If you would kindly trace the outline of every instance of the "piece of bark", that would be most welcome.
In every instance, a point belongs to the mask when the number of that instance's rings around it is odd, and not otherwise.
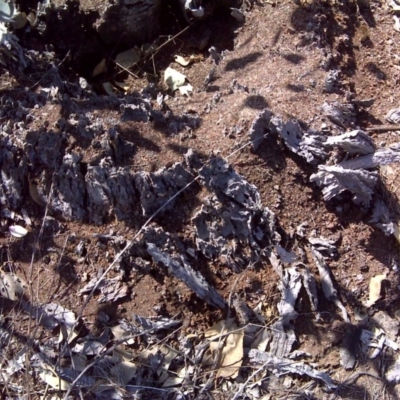
[[[76,220],[81,221],[85,219],[87,211],[85,205],[86,190],[85,185],[84,178],[81,172],[80,165],[81,157],[75,154],[66,154],[59,170],[53,174],[53,188],[50,204],[53,212],[60,215],[67,220]]]
[[[387,114],[385,117],[386,120],[391,123],[395,124],[399,124],[400,122],[400,108],[396,108],[398,109],[391,109]]]
[[[19,149],[11,143],[9,143],[5,146],[0,147],[0,166],[1,170],[0,183],[0,202],[1,206],[15,210],[19,208],[23,201],[23,190],[27,182],[28,174],[28,169],[26,157],[23,155],[19,155]],[[7,141],[6,139],[3,143]]]
[[[325,102],[324,103],[321,108],[324,114],[333,122],[339,126],[345,129],[354,125],[356,121],[356,109],[353,103],[340,103],[336,101],[331,103]]]
[[[181,189],[194,179],[193,175],[184,167],[183,163],[175,163],[171,168],[162,168],[154,173],[142,172],[135,174],[134,178],[135,186],[140,196],[140,200],[144,216],[150,216],[162,206],[170,199]],[[161,214],[171,209],[175,203],[175,199],[167,204],[160,212]]]
[[[112,203],[112,195],[111,190],[107,184],[108,172],[108,166],[89,166],[85,177],[85,181],[87,196],[87,206],[90,222],[100,225],[107,220],[110,215]]]
[[[375,168],[379,166],[391,164],[400,162],[400,143],[398,142],[390,145],[389,147],[377,150],[374,153],[363,156],[349,160],[341,162],[339,166],[349,170],[366,169],[370,169]]]
[[[332,302],[341,310],[343,318],[346,322],[350,322],[347,312],[345,308],[341,302],[338,297],[337,291],[334,287],[331,276],[331,272],[322,255],[311,246],[311,251],[316,265],[317,265],[321,281],[322,290],[325,296],[328,300]]]
[[[309,237],[308,239],[309,243],[313,246],[313,248],[323,255],[324,255],[324,252],[328,256],[332,258],[336,257],[338,253],[337,246],[335,245],[335,241],[326,239],[322,237],[314,238],[316,237]]]
[[[258,260],[263,249],[280,240],[276,228],[276,221],[274,213],[267,208],[263,208],[258,190],[239,174],[224,160],[220,158],[215,158],[200,169],[199,174],[202,178],[201,182],[215,196],[209,196],[200,210],[196,212],[192,220],[196,228],[196,246],[208,258],[223,257],[232,269],[238,272],[251,263]]]
[[[275,130],[281,137],[288,148],[295,153],[306,159],[306,161],[314,165],[318,164],[323,160],[327,158],[328,154],[324,146],[326,138],[322,133],[315,131],[304,132],[299,123],[295,118],[284,123],[281,118],[277,117],[271,117],[271,125],[273,125]]]
[[[366,133],[361,130],[355,130],[341,135],[328,137],[326,140],[325,145],[330,146],[335,146],[340,148],[350,154],[369,154],[375,152],[375,146],[373,140]]]
[[[112,194],[113,204],[113,211],[118,220],[123,220],[132,217],[135,204],[137,198],[133,180],[133,176],[130,172],[129,167],[123,167],[119,168],[112,168],[109,173],[107,182]]]
[[[248,132],[248,134],[252,143],[252,147],[255,152],[260,146],[268,133],[268,131],[270,128],[270,124],[272,113],[269,109],[266,109],[259,113],[253,121],[251,126]]]
[[[250,210],[260,209],[261,205],[261,198],[256,186],[252,185],[235,171],[224,159],[217,157],[211,159],[209,163],[199,170],[199,174],[206,187],[211,191],[215,193],[220,202],[233,201]]]
[[[318,303],[319,305],[318,298],[317,285],[316,280],[313,274],[311,273],[310,268],[305,265],[303,265],[303,285],[306,291],[309,298],[312,311],[317,312],[318,308]]]
[[[396,229],[395,224],[388,207],[382,199],[377,199],[374,204],[372,216],[369,223],[373,224],[383,231],[386,235],[390,235],[394,234]]]
[[[325,201],[328,201],[347,190],[353,194],[353,202],[368,209],[370,205],[374,191],[375,186],[378,181],[378,173],[364,170],[358,170],[346,169],[340,165],[336,166],[330,166],[320,165],[318,168],[319,172],[311,175],[310,180],[311,182],[315,182],[318,186],[323,187],[322,191]]]
[[[147,250],[156,262],[160,263],[167,267],[175,277],[184,282],[189,288],[195,292],[197,296],[210,305],[220,309],[224,309],[228,306],[225,301],[219,293],[212,287],[208,283],[200,273],[192,268],[186,260],[184,256],[180,255],[173,257],[166,253],[161,251],[154,243],[147,243]]]
[[[249,353],[250,361],[259,364],[263,364],[267,370],[273,371],[276,374],[283,374],[292,373],[302,375],[306,375],[314,379],[322,380],[327,386],[331,391],[337,387],[333,382],[329,375],[324,372],[319,371],[302,362],[295,362],[290,359],[275,356],[269,353],[260,351],[255,349],[251,349]]]

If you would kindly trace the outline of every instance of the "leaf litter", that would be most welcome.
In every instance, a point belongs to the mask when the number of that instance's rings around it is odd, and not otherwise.
[[[149,216],[198,175],[198,184],[210,192],[193,215],[195,248],[190,251],[161,227],[155,224],[143,232],[143,236],[135,245],[145,250],[158,268],[166,268],[201,299],[217,309],[227,310],[228,304],[207,279],[192,265],[189,257],[205,257],[210,260],[224,259],[233,271],[240,272],[250,265],[269,257],[277,274],[281,299],[277,305],[278,321],[266,327],[261,320],[248,331],[253,311],[244,303],[234,306],[239,320],[228,320],[228,327],[223,327],[213,340],[208,331],[204,333],[211,356],[212,364],[218,367],[217,376],[234,379],[239,373],[245,353],[244,346],[246,335],[254,334],[253,349],[248,353],[251,361],[278,375],[290,373],[308,376],[321,381],[331,390],[337,387],[328,375],[302,362],[293,362],[293,358],[303,355],[292,350],[297,339],[293,323],[298,316],[297,307],[303,286],[315,313],[319,308],[318,289],[342,311],[343,320],[348,322],[347,312],[340,300],[326,258],[336,256],[334,243],[325,239],[308,238],[312,254],[319,273],[319,281],[297,251],[288,250],[281,240],[281,234],[275,214],[261,203],[257,188],[239,175],[227,161],[219,157],[212,157],[207,164],[197,166],[188,162],[179,164],[181,174],[171,175],[171,168],[135,176],[135,180],[127,179],[127,197],[140,193],[139,201],[144,215]],[[103,383],[112,381],[129,391],[131,385],[151,385],[156,377],[159,386],[170,387],[181,384],[196,376],[196,366],[188,367],[182,353],[191,354],[190,347],[183,347],[187,340],[183,337],[171,355],[161,346],[153,346],[160,339],[161,331],[177,329],[181,322],[164,318],[154,319],[134,315],[129,323],[125,321],[111,328],[115,338],[131,346],[140,335],[152,349],[152,353],[141,352],[148,365],[142,365],[134,349],[119,349],[124,356],[106,354],[105,338],[107,334],[102,338],[86,337],[74,345],[75,358],[71,366],[56,369],[56,365],[43,369],[39,376],[54,389],[66,391],[84,368],[88,361],[96,359],[98,365],[85,377],[87,386],[97,385],[99,394],[110,389]],[[364,131],[355,130],[326,138],[321,132],[304,129],[301,123],[295,119],[285,121],[265,110],[253,122],[250,134],[254,147],[269,135],[278,135],[287,148],[319,169],[312,178],[321,188],[326,202],[338,197],[344,192],[350,191],[354,202],[367,210],[377,204],[376,194],[377,174],[366,170],[397,160],[396,146],[377,150]],[[110,209],[123,218],[124,213],[128,212],[107,187],[112,187],[108,175],[113,167],[102,164],[97,169],[90,165],[85,188],[91,200],[91,221],[102,223],[107,217]],[[84,295],[92,291],[96,285],[100,291],[99,301],[113,303],[129,295],[123,275],[113,278],[94,277],[79,294]],[[324,113],[341,128],[353,127],[355,110],[352,104],[336,103],[323,104]],[[50,317],[53,327],[65,326],[70,330],[77,322],[73,313],[54,303],[41,307],[41,311]],[[124,106],[124,118],[148,122],[156,113],[139,100]],[[360,340],[373,345],[380,353],[385,345],[392,345],[382,330],[365,331]],[[322,165],[328,158],[332,148],[341,150],[353,157],[337,165]],[[72,154],[65,175],[80,177]],[[187,2],[187,8],[193,15],[202,14],[202,10]],[[379,300],[376,289],[370,296],[369,302],[371,307]],[[70,207],[69,219],[75,219],[78,208]],[[15,301],[19,289],[8,282]],[[171,89],[182,81],[181,77],[172,80]],[[113,169],[114,176],[120,176],[121,170]],[[192,351],[200,344],[194,340]],[[56,192],[66,193],[56,185]],[[396,379],[392,367],[391,380]],[[66,337],[62,335],[60,341],[66,341]],[[383,223],[375,219],[374,224]]]

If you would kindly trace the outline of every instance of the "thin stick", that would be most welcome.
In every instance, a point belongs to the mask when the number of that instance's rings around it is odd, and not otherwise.
[[[110,60],[112,61],[120,68],[129,74],[138,79],[139,79],[139,77],[127,68],[123,66],[119,63],[114,60]]]
[[[265,363],[259,368],[255,371],[254,371],[252,375],[250,375],[246,381],[240,388],[233,398],[232,399],[232,400],[236,400],[243,392],[243,391],[250,381],[258,374],[267,366],[269,361],[268,361]]]
[[[169,43],[174,40],[183,33],[191,27],[192,27],[194,23],[196,23],[196,20],[195,22],[191,24],[189,25],[185,28],[179,32],[174,36],[165,42],[161,45],[152,53],[151,54],[152,57],[154,57],[159,51],[160,50]]]
[[[400,130],[400,125],[380,125],[376,126],[373,126],[365,129],[366,132],[382,132],[395,131]]]

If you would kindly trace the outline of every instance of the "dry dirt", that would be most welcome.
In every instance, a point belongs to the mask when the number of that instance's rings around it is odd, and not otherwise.
[[[400,54],[399,34],[394,30],[392,17],[385,3],[371,0],[369,8],[362,4],[343,2],[318,2],[300,5],[284,0],[275,2],[256,1],[242,25],[222,12],[197,23],[163,47],[153,61],[132,70],[135,76],[120,72],[118,80],[125,80],[131,92],[147,86],[149,80],[155,81],[158,92],[171,95],[165,102],[174,114],[185,112],[200,115],[201,123],[197,129],[174,134],[148,123],[118,121],[118,110],[101,108],[90,110],[90,118],[101,118],[104,127],[115,126],[123,139],[133,144],[134,151],[118,163],[137,171],[153,171],[181,160],[189,148],[196,150],[204,159],[216,154],[226,158],[235,170],[258,188],[264,204],[276,213],[285,250],[297,250],[305,245],[293,234],[300,224],[306,223],[305,234],[336,239],[338,248],[338,256],[329,262],[340,297],[354,323],[354,313],[368,298],[368,286],[372,276],[388,272],[381,298],[370,311],[385,310],[392,318],[399,307],[398,242],[368,223],[370,217],[347,199],[324,203],[320,189],[308,181],[315,169],[278,142],[265,142],[257,152],[252,152],[248,142],[247,132],[254,118],[266,107],[284,118],[297,118],[307,127],[319,129],[323,123],[328,129],[334,126],[319,110],[324,101],[344,100],[350,95],[359,100],[374,98],[373,105],[359,110],[356,125],[362,128],[385,123],[384,117],[388,110],[400,104],[399,84],[400,68],[394,54]],[[48,214],[52,228],[40,236],[41,225],[45,223],[45,209],[27,195],[23,205],[32,220],[31,232],[23,239],[12,238],[6,231],[0,239],[2,262],[27,280],[33,270],[29,294],[37,304],[56,302],[79,314],[85,299],[77,293],[88,281],[110,265],[119,250],[95,236],[101,234],[118,235],[130,240],[145,221],[138,201],[130,219],[121,222],[113,219],[100,226],[83,223],[62,221]],[[126,279],[129,295],[113,304],[99,305],[96,293],[82,314],[85,330],[100,335],[104,326],[114,326],[120,318],[130,319],[133,313],[147,317],[155,315],[177,316],[183,320],[182,333],[197,335],[227,315],[202,302],[181,282],[154,264],[145,272],[132,268]],[[347,328],[338,309],[320,295],[321,318],[317,322],[305,294],[301,293],[297,308],[299,316],[294,323],[298,349],[310,353],[308,361],[327,371],[333,379],[342,382],[352,374],[340,366],[340,343]],[[200,257],[192,263],[227,300],[233,291],[252,308],[259,305],[272,310],[271,319],[276,318],[276,305],[279,301],[278,277],[267,261],[250,266],[238,276],[221,260],[210,261]],[[195,183],[180,195],[172,211],[154,220],[167,231],[177,235],[184,242],[193,243],[194,235],[189,224],[195,208],[208,193]],[[397,387],[367,375],[360,375],[356,380],[336,393],[334,398],[353,399],[396,399]],[[2,313],[22,342],[32,334],[32,325],[26,315],[10,300],[0,299]],[[195,91],[188,97],[169,93],[161,78],[163,70],[170,64],[187,76]],[[28,128],[34,131],[53,125],[65,112],[60,105],[49,103],[31,111],[34,117]],[[41,78],[27,71],[22,79],[3,74],[1,81],[3,94],[16,98],[25,96],[23,89]],[[390,351],[371,361],[359,352],[355,371],[381,376],[394,357]],[[281,385],[277,390],[266,389],[267,398],[330,398],[318,385],[307,397]],[[327,71],[323,66],[329,55],[333,54],[331,67],[341,70],[341,87],[330,94],[323,89]],[[70,56],[58,67],[64,80],[75,79],[86,67],[89,71],[99,60],[95,58],[87,65],[75,64]],[[93,144],[69,137],[68,150],[83,154],[83,163],[92,163],[98,154]],[[225,51],[223,61],[215,67],[207,52],[192,46],[209,30],[211,34],[206,49],[214,45],[218,51]],[[163,28],[162,43],[185,27],[183,20],[170,15]],[[40,36],[25,34],[21,41],[23,47],[42,51],[47,45]],[[371,134],[377,146],[397,141],[398,132]],[[197,62],[185,68],[173,62],[175,54],[199,56]],[[304,260],[317,277],[318,271],[309,254],[304,254]],[[219,391],[217,382],[210,392],[216,398],[231,398]],[[215,68],[215,78],[205,89],[204,82],[211,68]],[[36,340],[43,341],[55,333],[38,330]],[[101,94],[99,84],[109,76],[88,82]],[[65,50],[53,45],[58,53],[58,64],[64,59]],[[32,171],[32,180],[41,179],[43,171]],[[77,244],[85,243],[85,252],[77,254]],[[84,2],[87,9],[96,7],[96,1]],[[235,80],[245,88],[235,89],[231,82]],[[360,26],[368,26],[368,37],[364,38],[365,29]],[[31,90],[41,90],[39,84]]]

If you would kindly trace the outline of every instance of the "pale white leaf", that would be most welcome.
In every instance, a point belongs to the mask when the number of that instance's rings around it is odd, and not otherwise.
[[[72,329],[76,323],[76,318],[75,313],[55,303],[49,303],[43,306],[43,310],[50,316],[51,316],[56,319],[59,323],[65,325],[67,328]]]
[[[181,94],[189,96],[189,92],[190,94],[193,90],[193,88],[191,84],[188,83],[178,88]]]
[[[51,371],[45,370],[39,374],[39,377],[46,383],[53,388],[57,390],[66,391],[70,389],[70,384],[66,381],[53,374]]]
[[[28,231],[24,227],[17,225],[13,225],[9,227],[9,231],[13,237],[21,238],[27,235]]]
[[[178,71],[170,67],[169,67],[165,70],[164,75],[164,81],[170,89],[170,90],[174,91],[185,84],[186,76]]]
[[[395,21],[394,25],[394,29],[399,32],[400,32],[400,21],[399,17],[395,15],[396,16],[393,16],[394,21]]]
[[[0,21],[3,22],[10,23],[14,23],[14,20],[11,18],[14,16],[15,10],[14,4],[6,2],[0,0]]]
[[[381,295],[381,287],[382,283],[386,278],[386,273],[384,274],[376,275],[371,278],[369,286],[369,298],[366,304],[367,307],[371,307],[373,305],[380,299]]]
[[[185,58],[179,55],[175,55],[175,62],[183,66],[187,66],[191,63],[191,59],[189,58],[190,59],[185,59]]]

